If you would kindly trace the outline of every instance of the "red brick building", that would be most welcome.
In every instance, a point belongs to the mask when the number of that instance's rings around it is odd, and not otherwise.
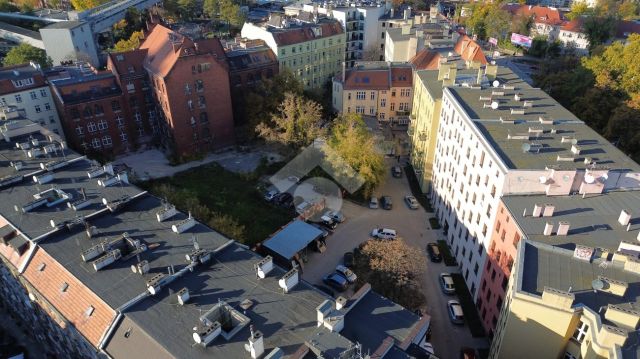
[[[135,132],[131,118],[131,112],[128,102],[124,100],[123,92],[116,77],[111,71],[98,71],[88,65],[59,67],[46,72],[51,88],[54,100],[61,118],[61,123],[69,144],[80,152],[90,154],[99,154],[109,157],[129,151],[133,148],[132,143]]]
[[[204,39],[195,41],[159,24],[149,33],[138,51],[147,51],[144,67],[149,76],[161,116],[167,141],[173,147],[173,151],[179,158],[224,147],[234,144],[234,126],[229,81],[229,70],[223,47],[218,39]]]

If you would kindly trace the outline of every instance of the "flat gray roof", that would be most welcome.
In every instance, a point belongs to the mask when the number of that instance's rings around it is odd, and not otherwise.
[[[562,196],[530,195],[517,196],[513,195],[502,197],[502,201],[512,214],[512,218],[526,235],[528,239],[573,250],[576,245],[605,248],[611,250],[617,250],[621,241],[636,242],[640,227],[640,220],[636,218],[632,219],[630,230],[619,224],[618,219],[622,209],[637,211],[640,200],[640,191],[620,191],[618,192],[610,192],[600,195],[590,195],[584,198],[580,195]],[[556,230],[560,221],[566,221],[570,223],[569,235],[563,236],[552,235],[547,237],[543,233],[546,222],[552,222]],[[535,204],[551,204],[556,206],[552,217],[535,217],[531,215]],[[522,217],[525,208],[528,216]],[[632,214],[637,217],[637,213]]]
[[[322,235],[322,231],[315,227],[301,220],[294,220],[288,224],[270,238],[263,243],[263,245],[286,259],[291,259],[297,253],[308,246],[313,241],[317,239]]]
[[[42,30],[55,29],[72,29],[82,25],[84,22],[73,20],[75,21],[63,21],[54,23],[43,28],[42,29]]]
[[[615,323],[606,320],[602,308],[612,304],[625,309],[638,311],[640,302],[640,275],[623,269],[621,265],[611,262],[606,265],[602,265],[603,259],[590,261],[578,259],[573,256],[573,251],[533,242],[526,242],[524,250],[524,260],[522,264],[522,291],[541,296],[546,286],[561,291],[569,291],[575,296],[574,305],[581,304],[587,306],[597,313],[601,313],[601,318],[605,324],[616,326]],[[602,276],[606,278],[624,282],[629,284],[623,296],[611,294],[593,289],[592,282]],[[633,346],[637,346],[637,342],[630,341]]]

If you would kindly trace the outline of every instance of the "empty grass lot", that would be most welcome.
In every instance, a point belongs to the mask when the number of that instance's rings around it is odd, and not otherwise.
[[[260,176],[273,173],[277,170],[276,166],[261,166],[252,174],[247,175],[237,174],[226,170],[218,164],[212,164],[181,172],[171,177],[146,182],[141,185],[154,193],[160,195],[156,190],[163,185],[169,185],[189,197],[197,199],[201,205],[205,206],[209,211],[229,216],[244,228],[244,235],[240,238],[235,238],[247,245],[252,246],[266,238],[294,217],[294,211],[281,208],[272,205],[264,200],[263,195],[257,188]],[[188,210],[189,200],[181,198],[177,201],[173,201],[181,210]],[[202,222],[209,223],[209,218],[197,218]]]

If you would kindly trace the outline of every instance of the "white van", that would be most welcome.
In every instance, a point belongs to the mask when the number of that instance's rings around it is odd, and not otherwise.
[[[372,230],[371,235],[372,237],[380,239],[395,239],[396,237],[396,230],[387,228],[376,228]]]

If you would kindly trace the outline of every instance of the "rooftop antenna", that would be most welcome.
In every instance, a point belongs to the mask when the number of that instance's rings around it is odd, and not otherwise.
[[[87,198],[86,194],[85,189],[83,186],[80,190],[83,200],[86,200]]]
[[[196,251],[200,249],[200,246],[198,242],[197,237],[196,235],[192,235],[191,241],[192,241],[194,248]]]

